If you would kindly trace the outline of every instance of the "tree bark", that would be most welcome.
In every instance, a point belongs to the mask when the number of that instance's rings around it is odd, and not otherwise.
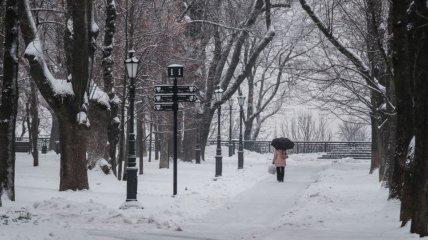
[[[160,130],[158,122],[157,124],[154,124],[155,128],[154,130],[155,132],[153,134],[155,138],[154,145],[154,149],[155,157],[154,155],[155,160],[159,160],[160,152],[160,145],[161,141],[160,140],[160,136],[159,132]],[[158,117],[155,118],[158,120]]]
[[[39,121],[38,106],[39,106],[38,99],[38,94],[37,87],[34,81],[32,81],[31,84],[30,105],[30,119],[31,119],[29,132],[30,138],[31,147],[31,151],[33,158],[33,166],[38,166],[39,164],[39,156],[38,143],[39,127],[40,119]]]
[[[114,87],[113,68],[114,64],[113,55],[114,35],[116,31],[115,23],[117,14],[114,0],[106,0],[106,12],[105,27],[102,60],[103,74],[104,88],[107,93],[109,97],[110,110],[109,115],[109,123],[107,128],[108,136],[108,148],[109,156],[107,160],[112,167],[113,172],[117,177],[117,171],[116,152],[117,144],[119,140],[119,125],[120,123],[117,115],[118,113],[118,98],[115,93]]]
[[[87,146],[86,139],[87,131],[74,121],[70,120],[71,116],[59,116],[58,119],[59,120],[61,156],[60,179],[60,191],[89,189],[87,174],[86,147]]]
[[[0,112],[0,198],[0,207],[1,205],[1,197],[5,191],[10,200],[15,201],[15,186],[14,182],[15,176],[15,130],[18,101],[18,48],[19,44],[18,37],[18,28],[19,30],[17,10],[18,5],[16,0],[6,0],[4,32],[5,40],[4,45],[3,68],[3,78],[1,99]]]
[[[143,131],[144,131],[143,124],[144,126],[143,117],[140,113],[140,115],[137,119],[137,138],[136,142],[137,148],[138,149],[137,153],[139,157],[139,173],[141,176],[144,172],[144,150],[143,152],[144,146],[144,139],[145,137]]]
[[[410,170],[409,182],[404,182],[406,189],[410,183],[410,193],[413,193],[409,199],[409,203],[404,206],[411,209],[411,232],[419,234],[422,237],[428,236],[428,141],[428,56],[428,30],[427,26],[428,22],[427,18],[428,12],[426,1],[414,1],[410,7],[415,9],[409,11],[413,14],[412,19],[414,23],[414,27],[410,29],[411,38],[411,49],[410,53],[414,54],[413,74],[415,87],[414,94],[414,104],[415,108],[414,123],[414,136],[411,138],[415,140],[415,145],[408,145],[409,151],[407,154],[407,161],[414,161],[409,166],[414,168]],[[414,153],[414,159],[411,158]]]
[[[408,35],[407,26],[408,22],[407,15],[407,10],[409,5],[408,1],[397,0],[392,3],[391,15],[393,23],[393,37],[392,41],[394,73],[394,83],[396,91],[397,131],[395,135],[396,137],[396,150],[394,159],[393,174],[390,184],[390,198],[397,198],[401,197],[402,187],[403,168],[406,158],[408,146],[413,135],[413,106],[412,102],[413,88],[413,83],[411,71],[409,66],[411,61],[409,53]]]

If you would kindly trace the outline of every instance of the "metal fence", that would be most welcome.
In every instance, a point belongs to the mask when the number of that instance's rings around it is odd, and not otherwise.
[[[336,150],[340,150],[346,148],[350,148],[370,149],[371,145],[371,142],[304,142],[296,141],[293,149],[288,150],[288,154],[299,153],[315,153],[330,152]],[[244,149],[264,154],[265,153],[273,153],[274,149],[270,144],[270,141],[244,141]],[[31,148],[30,145],[29,140],[26,136],[22,138],[16,138],[16,152],[29,152]],[[50,139],[46,137],[38,138],[38,148],[41,149],[43,145],[49,146]],[[232,144],[233,149],[238,150],[238,140],[232,140],[231,144]],[[207,141],[207,145],[216,145],[218,141],[211,139]],[[221,141],[222,146],[229,146],[229,141]],[[150,145],[147,139],[145,145],[148,151]],[[155,142],[153,139],[151,146],[153,151],[155,146]]]
[[[294,142],[295,144],[293,149],[288,150],[288,154],[299,153],[313,153],[330,152],[334,150],[338,150],[351,147],[356,148],[369,149],[371,146],[371,142],[303,142],[297,141],[299,142]],[[271,145],[269,141],[243,141],[244,149],[260,153],[273,153],[274,149]],[[233,148],[237,150],[239,141],[234,139],[231,143]],[[218,142],[215,140],[209,140],[207,145],[214,145]],[[229,141],[223,141],[220,143],[224,146],[229,146]]]
[[[31,148],[30,142],[28,137],[17,137],[16,139],[15,146],[16,152],[30,152]],[[37,145],[38,143],[38,149],[41,149],[43,145],[44,146],[49,146],[50,138],[46,137],[41,137],[43,138],[38,138]]]

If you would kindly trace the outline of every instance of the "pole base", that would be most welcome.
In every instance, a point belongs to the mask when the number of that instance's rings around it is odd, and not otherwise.
[[[238,151],[238,169],[243,169],[244,163],[244,155],[243,151]]]
[[[217,155],[215,158],[215,177],[223,176],[222,175],[222,159],[223,159],[221,155]]]
[[[120,210],[135,209],[141,209],[141,210],[145,208],[136,200],[127,200],[126,202],[122,204],[119,208]]]

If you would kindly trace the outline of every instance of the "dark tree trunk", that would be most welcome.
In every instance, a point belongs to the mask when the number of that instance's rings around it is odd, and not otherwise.
[[[71,116],[67,116],[65,117],[59,116],[58,119],[59,120],[61,156],[60,179],[60,191],[89,189],[87,173],[86,148],[87,145],[86,140],[87,130],[77,124],[75,120],[73,121]]]
[[[244,127],[244,140],[251,140],[252,137],[253,125],[255,119],[252,117],[254,113],[254,89],[255,91],[254,82],[254,73],[252,70],[252,73],[247,77],[248,81],[248,88],[247,105],[247,109],[246,113],[247,117],[245,118]]]
[[[428,148],[428,81],[428,30],[427,26],[428,22],[427,18],[428,12],[426,1],[415,1],[412,7],[416,9],[412,11],[414,20],[414,28],[411,29],[411,45],[413,49],[410,53],[414,53],[414,77],[415,89],[414,93],[415,115],[414,121],[415,133],[413,137],[415,140],[415,146],[409,146],[408,161],[413,161],[414,163],[410,164],[411,170],[410,181],[404,183],[406,189],[408,184],[414,184],[410,187],[412,195],[407,207],[411,209],[411,232],[419,234],[421,237],[428,236]],[[411,151],[414,151],[414,158],[413,160]],[[414,150],[409,148],[415,147]]]
[[[369,173],[372,174],[375,170],[379,168],[380,160],[381,156],[380,155],[381,147],[381,143],[379,127],[379,121],[378,116],[371,116],[371,134],[372,138],[371,143],[371,160],[370,169]]]
[[[154,144],[155,144],[154,148],[155,156],[154,155],[155,160],[159,160],[160,152],[160,143],[161,145],[160,137],[161,135],[159,133],[160,129],[159,124],[155,124],[155,133],[153,133],[155,140]],[[156,119],[158,119],[157,117]]]
[[[367,55],[370,65],[371,76],[385,86],[389,80],[387,72],[386,63],[387,59],[381,53],[386,52],[383,50],[384,34],[381,29],[382,21],[383,3],[380,1],[366,0],[367,7],[366,12],[367,35],[366,37]],[[384,151],[384,146],[382,137],[381,124],[384,128],[386,126],[382,124],[384,120],[381,107],[385,102],[381,94],[376,91],[372,90],[370,91],[371,105],[371,137],[372,135],[371,160],[370,173],[373,173],[375,169],[378,169],[381,161],[385,156],[383,155]]]
[[[136,141],[136,145],[138,150],[137,153],[139,157],[139,173],[141,176],[144,172],[144,150],[143,152],[144,144],[144,139],[145,137],[143,131],[144,133],[144,129],[143,127],[144,123],[142,118],[144,117],[141,114],[137,119],[137,132],[136,136],[137,140]]]
[[[390,198],[399,198],[402,190],[402,184],[403,168],[406,158],[408,146],[413,135],[413,106],[412,102],[413,88],[413,82],[410,68],[411,60],[409,57],[409,50],[407,26],[408,22],[407,15],[407,10],[409,6],[409,1],[395,0],[392,4],[391,16],[393,23],[392,22],[393,35],[392,46],[394,70],[394,81],[396,92],[397,130],[396,135],[396,150],[394,159],[393,174],[390,184]]]
[[[113,172],[117,177],[117,171],[116,152],[117,144],[119,140],[119,131],[120,133],[119,125],[120,123],[117,115],[118,113],[118,98],[115,93],[114,88],[113,67],[114,63],[113,59],[113,53],[114,35],[116,31],[115,23],[117,14],[114,0],[106,0],[106,14],[105,27],[102,60],[103,74],[104,88],[107,93],[109,97],[110,108],[109,121],[107,129],[108,135],[108,152],[109,152],[107,161],[111,164]]]
[[[244,140],[248,141],[252,139],[253,124],[254,120],[255,119],[247,119],[244,123]]]
[[[126,116],[125,115],[126,91],[126,77],[124,77],[123,86],[123,92],[121,105],[120,124],[120,133],[118,148],[119,146],[118,159],[118,169],[117,176],[120,181],[122,179],[123,171],[123,166],[125,155],[125,127],[125,120]]]
[[[0,198],[5,191],[10,200],[15,201],[15,188],[14,184],[15,172],[15,130],[18,101],[18,31],[17,0],[7,0],[6,2],[4,24],[4,39],[3,76],[0,111],[0,194]],[[0,207],[1,205],[1,198],[0,200]]]
[[[34,81],[32,81],[31,84],[30,106],[29,108],[31,123],[30,121],[29,133],[31,145],[31,151],[33,158],[33,166],[38,166],[39,164],[38,138],[39,132],[39,123],[40,123],[38,111],[38,104],[39,106],[38,98],[38,94],[37,87]]]

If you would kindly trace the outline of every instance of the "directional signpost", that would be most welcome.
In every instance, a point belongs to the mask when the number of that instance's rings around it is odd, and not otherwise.
[[[152,99],[157,103],[155,104],[169,102],[173,102],[173,94],[156,94],[154,98]],[[185,94],[179,94],[181,93],[177,94],[177,98],[178,102],[194,102],[198,99],[197,98],[195,95]]]
[[[173,64],[167,67],[168,71],[168,77],[174,78],[173,85],[159,85],[154,87],[155,95],[153,99],[155,103],[154,110],[159,111],[173,111],[174,116],[173,121],[174,121],[173,125],[174,129],[173,132],[174,136],[173,153],[173,195],[175,196],[177,193],[177,145],[178,121],[177,117],[178,113],[178,102],[194,102],[198,99],[194,94],[199,90],[194,86],[182,86],[177,85],[177,78],[183,78],[183,69],[184,69],[182,65]]]

